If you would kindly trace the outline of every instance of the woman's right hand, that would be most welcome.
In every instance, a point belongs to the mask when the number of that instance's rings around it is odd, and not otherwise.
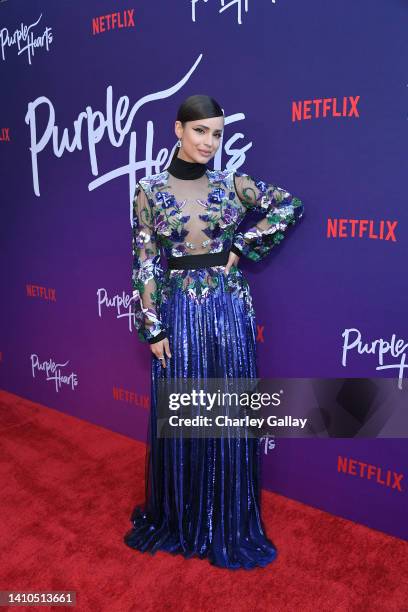
[[[224,274],[228,275],[231,267],[234,266],[238,266],[238,263],[240,259],[240,256],[231,251],[229,254],[229,257],[226,265],[224,270]]]
[[[156,358],[161,358],[166,356],[170,358],[172,357],[170,350],[169,341],[167,337],[162,340],[158,342],[154,343],[150,345],[152,352]],[[165,358],[161,360],[162,367],[166,368],[166,362]]]

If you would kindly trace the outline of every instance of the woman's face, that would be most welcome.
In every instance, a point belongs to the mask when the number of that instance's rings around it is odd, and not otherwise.
[[[186,122],[183,127],[180,121],[176,121],[175,126],[175,130],[177,138],[181,139],[181,147],[178,152],[178,157],[190,162],[207,163],[215,154],[219,148],[224,127],[224,116],[215,117]]]

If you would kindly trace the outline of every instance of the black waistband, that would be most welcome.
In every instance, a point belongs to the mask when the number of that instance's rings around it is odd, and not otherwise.
[[[223,252],[190,255],[177,257],[169,257],[167,260],[169,269],[194,269],[226,265],[229,257],[230,251],[221,251]]]

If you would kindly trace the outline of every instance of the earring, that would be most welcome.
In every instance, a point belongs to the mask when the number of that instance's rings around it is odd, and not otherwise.
[[[176,146],[180,148],[182,146],[181,143],[181,139],[179,139]]]

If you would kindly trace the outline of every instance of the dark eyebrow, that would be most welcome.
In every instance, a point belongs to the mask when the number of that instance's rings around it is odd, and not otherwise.
[[[207,129],[209,129],[209,127],[203,124],[200,124],[195,127],[201,127]],[[215,129],[217,130],[214,130],[216,133],[217,131],[222,133],[222,130],[220,129]]]

